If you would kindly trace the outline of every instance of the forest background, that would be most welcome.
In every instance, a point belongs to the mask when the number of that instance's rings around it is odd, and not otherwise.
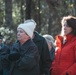
[[[19,24],[24,22],[25,20],[30,19],[34,19],[36,21],[37,25],[36,29],[41,35],[45,34],[49,34],[53,36],[55,38],[56,35],[60,33],[61,25],[61,20],[63,16],[72,15],[76,16],[76,0],[0,0],[0,31],[1,33],[4,37],[5,44],[6,43],[10,45],[16,40],[16,29]]]

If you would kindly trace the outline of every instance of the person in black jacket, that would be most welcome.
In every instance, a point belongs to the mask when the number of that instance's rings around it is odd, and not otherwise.
[[[39,34],[39,33],[35,31],[36,26],[35,26],[32,37],[33,42],[35,43],[38,49],[40,57],[39,63],[40,71],[40,75],[49,75],[49,70],[51,65],[51,61],[52,61],[50,57],[49,49],[46,41],[45,38],[40,35]],[[33,21],[34,25],[35,24],[37,23],[33,20],[31,19],[27,19],[29,20],[25,21],[25,23],[28,21]],[[32,29],[32,26],[31,27]]]
[[[31,39],[32,37],[35,26],[35,25],[36,24],[31,21],[27,21],[27,22],[20,24],[17,28],[17,40],[13,45],[10,51],[10,54],[8,55],[8,59],[10,62],[10,70],[6,72],[8,72],[8,74],[6,73],[5,75],[12,75],[10,74],[15,75],[39,75],[40,74],[39,70],[40,72],[39,67],[39,53],[37,47]]]
[[[40,56],[39,67],[40,65],[40,75],[49,75],[49,69],[51,65],[51,61],[52,61],[50,57],[50,55],[47,43],[45,39],[45,38],[40,35],[39,34],[38,32],[34,31],[33,36],[33,40],[36,45],[37,45]]]
[[[51,65],[51,61],[52,61],[50,57],[50,55],[47,43],[45,39],[45,38],[38,34],[35,30],[36,26],[35,26],[32,38],[33,41],[36,45],[38,49],[40,57],[39,63],[40,71],[40,75],[49,75],[49,70]],[[28,19],[28,21],[33,21],[36,25],[36,22],[34,20]],[[27,22],[26,20],[25,22]],[[32,26],[31,27],[32,29]]]
[[[3,54],[4,55],[6,54],[9,53],[9,47],[3,43],[3,36],[0,32],[0,75],[3,75],[3,68],[1,60]]]

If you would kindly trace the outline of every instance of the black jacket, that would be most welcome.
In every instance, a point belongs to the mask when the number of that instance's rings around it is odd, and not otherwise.
[[[43,74],[48,75],[50,74],[48,74],[49,72],[49,71],[51,63],[50,55],[47,43],[45,39],[40,35],[36,32],[34,32],[34,36],[33,40],[34,42],[37,46],[39,51],[40,57],[40,65],[39,63],[40,69],[40,73]]]
[[[3,56],[10,52],[10,48],[6,45],[3,43],[0,45],[0,75],[3,75],[3,68],[1,58],[2,60]],[[6,64],[7,64],[7,63],[6,62]]]
[[[27,41],[21,46],[19,42],[18,41],[15,43],[10,51],[10,53],[8,57],[9,61],[10,61],[10,65],[12,66],[14,63],[13,72],[12,70],[12,75],[39,75],[39,54],[38,50],[36,46],[33,42],[32,40],[29,40]],[[17,56],[18,55],[13,55],[13,54],[17,54],[16,53],[20,55],[20,57],[18,56],[19,58],[17,58]],[[16,57],[17,59],[16,61]],[[9,68],[11,69],[11,67]]]

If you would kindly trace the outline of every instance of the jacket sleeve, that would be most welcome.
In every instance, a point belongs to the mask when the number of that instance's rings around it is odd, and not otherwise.
[[[35,66],[37,66],[35,65],[39,63],[39,54],[37,49],[35,48],[37,47],[31,47],[27,50],[29,51],[23,55],[20,59],[19,63],[18,64],[19,69],[25,69],[30,70]]]
[[[76,46],[74,47],[75,53],[75,63],[64,72],[60,75],[76,75]]]

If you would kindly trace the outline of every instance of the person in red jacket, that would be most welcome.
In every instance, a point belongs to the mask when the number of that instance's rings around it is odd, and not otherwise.
[[[69,15],[70,16],[66,16],[62,18],[61,23],[62,27],[61,31],[61,35],[57,35],[56,38],[56,47],[55,54],[55,58],[50,69],[51,73],[49,74],[54,75],[76,75],[76,17]]]

